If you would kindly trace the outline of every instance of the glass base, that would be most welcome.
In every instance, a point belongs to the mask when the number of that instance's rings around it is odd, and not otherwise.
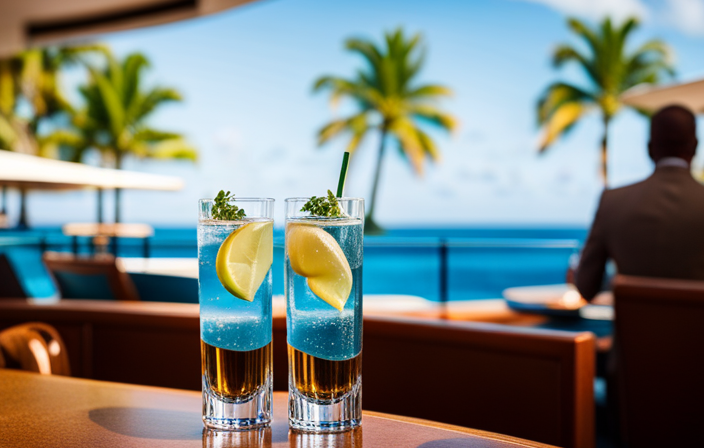
[[[350,392],[341,399],[329,402],[311,399],[300,394],[294,385],[289,384],[289,424],[291,428],[297,431],[319,433],[331,433],[349,431],[361,425],[362,415],[361,401],[362,395],[361,378]]]
[[[202,448],[230,448],[237,447],[258,448],[271,447],[272,431],[268,426],[264,428],[253,429],[250,431],[225,431],[214,429],[205,428],[203,431],[203,441]]]
[[[206,428],[225,430],[248,430],[270,426],[272,415],[272,387],[271,378],[253,394],[241,400],[226,399],[212,392],[204,375],[202,382],[203,410],[203,421]]]

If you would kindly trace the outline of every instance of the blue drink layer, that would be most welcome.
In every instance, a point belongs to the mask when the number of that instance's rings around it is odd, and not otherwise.
[[[270,343],[272,338],[272,281],[271,268],[258,290],[252,302],[245,301],[234,296],[223,287],[217,275],[215,263],[220,246],[227,237],[248,221],[238,222],[205,221],[198,224],[199,293],[201,337],[203,341],[213,346],[229,350],[248,351],[260,348]]]
[[[336,361],[346,360],[358,356],[362,347],[362,282],[363,248],[363,228],[361,220],[350,219],[340,220],[325,220],[301,219],[288,221],[291,223],[300,222],[316,225],[331,235],[339,244],[350,266],[353,280],[351,293],[342,311],[337,310],[313,293],[308,286],[306,278],[294,273],[287,252],[285,259],[288,345],[315,357]]]

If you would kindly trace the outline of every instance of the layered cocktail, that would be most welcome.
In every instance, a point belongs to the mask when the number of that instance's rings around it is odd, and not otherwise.
[[[249,429],[268,425],[271,419],[272,385],[272,288],[271,267],[273,256],[273,199],[234,198],[221,191],[216,199],[199,201],[198,246],[203,408],[203,421],[207,427],[219,429]]]
[[[363,199],[335,198],[330,192],[327,203],[319,201],[311,207],[309,198],[294,198],[286,200],[286,246],[285,263],[289,365],[289,423],[294,429],[317,432],[331,432],[348,430],[361,424],[362,283],[363,247]],[[337,211],[329,212],[331,207],[338,207]]]

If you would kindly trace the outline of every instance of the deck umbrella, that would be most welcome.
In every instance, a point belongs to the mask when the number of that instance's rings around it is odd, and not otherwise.
[[[625,92],[622,97],[623,102],[631,106],[654,112],[663,107],[675,104],[687,107],[695,113],[704,113],[704,78],[690,82],[675,84],[667,86],[637,86]]]
[[[98,222],[102,222],[102,190],[107,189],[132,189],[173,191],[180,190],[184,184],[183,180],[177,177],[130,171],[96,167],[78,163],[68,162],[6,151],[0,151],[0,186],[18,188],[23,196],[26,191],[34,189],[55,190],[94,188],[98,190]],[[26,226],[26,211],[22,200],[23,205],[20,214],[20,226]]]

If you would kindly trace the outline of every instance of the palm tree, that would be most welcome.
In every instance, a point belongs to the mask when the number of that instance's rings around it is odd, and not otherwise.
[[[343,98],[351,99],[356,105],[357,111],[349,117],[333,120],[318,131],[318,144],[322,145],[335,137],[345,133],[351,136],[346,150],[352,154],[371,131],[379,131],[380,143],[378,152],[370,202],[364,230],[372,233],[382,231],[374,221],[373,217],[383,157],[387,140],[392,139],[396,141],[400,150],[406,157],[417,174],[422,175],[425,159],[440,161],[440,151],[433,139],[422,129],[421,123],[433,125],[450,132],[456,128],[457,123],[454,117],[437,108],[435,104],[437,99],[451,95],[451,90],[443,86],[430,84],[419,85],[416,79],[424,63],[424,52],[420,47],[422,35],[416,34],[407,39],[401,29],[385,34],[383,48],[368,40],[351,38],[345,42],[346,49],[362,56],[366,63],[351,79],[332,76],[323,76],[314,83],[314,91],[329,90],[332,104]]]
[[[0,60],[0,149],[28,153],[34,153],[36,146],[29,130],[27,119],[17,114],[22,91],[23,79],[22,73],[23,69],[23,60],[20,54]]]
[[[47,156],[52,154],[43,153],[39,133],[42,124],[53,121],[60,115],[70,111],[70,107],[60,91],[60,75],[65,68],[80,62],[83,56],[96,52],[105,52],[104,46],[88,44],[59,47],[54,46],[50,47],[29,49],[11,57],[0,59],[0,149]],[[27,228],[26,207],[26,191],[20,190],[21,210],[18,227]],[[28,105],[21,112],[21,105]],[[5,187],[1,190],[4,196]]]
[[[638,25],[638,21],[634,17],[625,21],[619,26],[615,26],[608,17],[597,27],[591,28],[581,21],[573,18],[568,20],[568,26],[585,43],[586,52],[565,43],[558,46],[553,52],[553,65],[558,68],[569,62],[577,63],[589,81],[590,86],[582,87],[564,82],[555,82],[548,87],[537,104],[538,122],[544,128],[540,148],[541,154],[562,135],[573,127],[579,119],[594,110],[600,112],[603,125],[603,134],[601,146],[601,173],[604,184],[607,185],[607,167],[608,135],[609,125],[613,118],[624,106],[620,99],[622,92],[638,84],[655,84],[661,81],[664,76],[674,76],[671,48],[660,40],[649,40],[633,51],[629,51],[627,47],[628,38]]]
[[[181,101],[181,96],[175,89],[160,87],[144,88],[142,77],[150,62],[140,53],[129,54],[121,62],[108,52],[106,66],[103,70],[90,66],[90,78],[87,84],[79,88],[85,104],[73,112],[71,119],[72,129],[58,129],[43,139],[44,147],[59,148],[70,153],[69,159],[80,162],[85,152],[91,149],[100,150],[104,165],[121,169],[126,155],[164,159],[185,159],[193,161],[197,160],[197,151],[185,141],[181,134],[154,129],[147,124],[148,119],[158,107],[168,102]],[[120,222],[120,189],[115,192],[116,198],[115,221]]]

